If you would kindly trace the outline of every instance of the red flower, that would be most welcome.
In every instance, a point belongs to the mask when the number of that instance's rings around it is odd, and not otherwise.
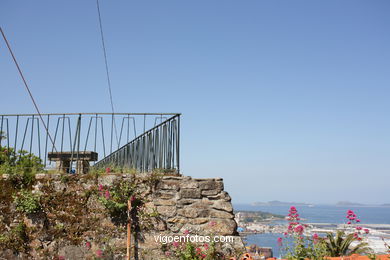
[[[304,227],[301,225],[299,225],[295,227],[294,231],[297,233],[302,234],[304,230]]]
[[[105,198],[108,199],[110,198],[110,193],[107,189],[105,192]]]

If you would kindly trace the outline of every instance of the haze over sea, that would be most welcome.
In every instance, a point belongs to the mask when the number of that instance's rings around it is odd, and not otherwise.
[[[324,205],[316,205],[312,207],[307,206],[296,206],[300,216],[304,219],[303,223],[346,223],[346,212],[348,209],[352,209],[362,221],[362,224],[390,224],[390,207],[368,206],[346,206]],[[256,244],[262,247],[272,247],[275,256],[280,257],[279,247],[277,244],[277,238],[283,236],[280,234],[264,233],[266,234],[259,234],[249,235],[244,239],[248,245],[252,244]],[[255,206],[248,204],[234,204],[235,211],[262,211],[287,216],[290,206]]]

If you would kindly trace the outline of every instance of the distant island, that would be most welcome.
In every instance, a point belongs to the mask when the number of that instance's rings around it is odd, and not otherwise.
[[[267,222],[271,222],[277,220],[282,220],[286,218],[282,215],[265,212],[259,211],[235,211],[236,220],[241,223],[246,223],[244,224],[250,223]]]
[[[337,206],[348,206],[365,207],[390,207],[390,203],[380,204],[381,205],[375,204],[365,204],[353,202],[345,201],[340,201],[335,204]]]
[[[251,204],[254,206],[313,206],[313,204],[304,203],[292,202],[284,202],[276,200],[272,201],[266,202],[255,202]]]

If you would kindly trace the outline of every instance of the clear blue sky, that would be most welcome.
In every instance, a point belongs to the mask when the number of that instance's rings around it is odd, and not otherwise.
[[[100,0],[116,110],[120,112],[182,112],[182,173],[196,177],[224,177],[225,188],[232,196],[235,203],[275,200],[331,203],[346,200],[368,203],[389,203],[390,161],[390,1],[329,0],[325,1],[204,0],[188,1],[178,0],[160,1]],[[43,112],[110,112],[95,0],[33,1],[1,0],[0,5],[0,23],[7,35],[40,107]],[[0,44],[0,113],[35,112],[12,61],[1,39]]]

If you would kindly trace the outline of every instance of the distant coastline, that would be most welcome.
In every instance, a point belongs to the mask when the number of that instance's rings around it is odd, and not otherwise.
[[[354,202],[346,201],[340,201],[334,204],[318,204],[299,202],[286,202],[275,200],[271,201],[265,202],[254,202],[250,204],[253,206],[305,206],[312,207],[320,205],[327,206],[334,206],[347,207],[345,206],[354,207],[390,207],[390,203],[378,204],[366,204]]]

